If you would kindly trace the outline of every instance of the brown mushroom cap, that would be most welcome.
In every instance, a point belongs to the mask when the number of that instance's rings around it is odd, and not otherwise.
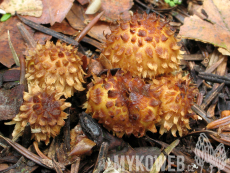
[[[85,89],[82,87],[83,79],[83,75],[85,74],[81,66],[83,61],[77,56],[77,49],[70,45],[67,46],[66,44],[59,41],[55,45],[53,42],[47,41],[45,45],[38,44],[35,50],[31,51],[32,50],[28,50],[29,56],[26,57],[27,66],[27,70],[26,77],[29,83],[33,84],[37,84],[43,88],[50,87],[50,89],[55,90],[64,94],[66,98],[72,96],[74,92],[74,89],[81,91]]]
[[[156,76],[160,74],[166,74],[179,69],[179,61],[181,58],[179,55],[180,46],[177,45],[177,40],[174,36],[175,31],[173,31],[167,21],[163,21],[158,17],[154,14],[148,14],[144,13],[143,15],[139,14],[134,14],[130,21],[119,21],[119,25],[116,29],[112,29],[110,35],[106,35],[106,42],[103,47],[102,56],[105,56],[110,62],[114,68],[121,68],[124,72],[130,71],[133,76],[137,76],[145,78],[151,78]]]
[[[16,124],[12,136],[14,137],[18,135],[25,127],[29,122],[32,133],[32,138],[39,142],[44,140],[47,145],[49,142],[49,138],[57,136],[59,133],[61,128],[65,123],[64,119],[67,119],[68,114],[62,111],[71,106],[71,103],[65,102],[65,99],[59,99],[64,93],[58,93],[49,89],[43,89],[36,85],[33,86],[29,85],[29,93],[25,92],[23,97],[24,101],[20,108],[20,111],[12,121],[7,124]]]

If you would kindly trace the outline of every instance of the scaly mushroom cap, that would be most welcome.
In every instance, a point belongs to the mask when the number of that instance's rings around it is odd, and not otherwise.
[[[146,85],[142,79],[138,78],[132,78],[130,73],[124,75],[122,72],[117,72],[115,76],[113,76],[109,73],[106,78],[99,78],[94,76],[94,84],[89,90],[87,94],[87,98],[88,100],[85,105],[86,111],[88,113],[93,112],[93,118],[97,119],[99,123],[103,124],[104,127],[110,131],[114,131],[113,132],[116,136],[121,137],[125,134],[129,135],[133,133],[137,137],[141,137],[145,135],[146,130],[149,130],[155,133],[157,131],[155,125],[156,122],[159,122],[158,109],[161,102],[158,98],[159,93],[155,89],[150,90],[150,85]]]
[[[59,133],[61,128],[65,123],[64,119],[67,119],[68,114],[62,111],[71,105],[71,103],[65,102],[64,103],[65,99],[58,99],[64,94],[47,89],[41,89],[38,85],[34,86],[29,85],[29,93],[25,92],[23,97],[24,101],[20,108],[20,111],[12,121],[6,124],[16,124],[12,136],[14,137],[20,133],[25,127],[29,122],[32,133],[32,138],[39,142],[44,140],[47,145],[49,142],[49,138],[57,136]]]
[[[84,89],[81,84],[85,81],[83,79],[84,72],[81,66],[82,62],[80,58],[76,55],[77,49],[70,45],[68,46],[64,43],[58,41],[56,45],[53,42],[47,41],[45,45],[37,44],[36,49],[32,51],[28,50],[29,56],[26,57],[27,66],[27,70],[26,77],[29,82],[33,84],[37,83],[40,87],[45,88],[48,86],[53,90],[57,90],[57,92],[63,92],[66,98],[72,96],[74,92],[74,88],[79,91],[85,90]]]
[[[198,91],[197,87],[193,84],[192,85],[191,80],[188,75],[183,77],[182,77],[181,73],[180,73],[175,76],[171,75],[166,77],[162,77],[155,79],[153,79],[153,83],[152,87],[156,88],[157,87],[159,92],[161,90],[160,99],[162,102],[159,116],[161,116],[161,121],[157,124],[160,125],[160,134],[162,134],[170,130],[175,138],[176,136],[177,129],[178,131],[180,136],[187,133],[187,129],[190,129],[189,122],[189,118],[197,119],[197,115],[191,110],[191,106],[192,106]]]
[[[179,58],[180,60],[179,52],[180,46],[177,45],[177,40],[174,36],[175,31],[173,31],[167,21],[161,21],[159,17],[154,14],[148,14],[144,13],[143,15],[139,14],[134,14],[130,21],[126,22],[122,21],[119,21],[119,25],[116,29],[112,29],[111,34],[106,36],[106,42],[104,46],[103,45],[102,56],[106,57],[111,63],[114,68],[120,68],[125,71],[130,71],[133,76],[140,76],[144,78],[151,78],[160,74],[165,74],[179,69]]]

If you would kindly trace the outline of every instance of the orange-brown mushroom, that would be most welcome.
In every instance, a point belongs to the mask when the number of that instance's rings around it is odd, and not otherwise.
[[[145,14],[134,14],[130,21],[118,21],[119,25],[116,29],[112,29],[110,35],[106,35],[106,42],[103,47],[102,53],[101,57],[105,56],[110,62],[114,68],[121,68],[124,72],[130,71],[133,76],[140,76],[144,78],[151,78],[156,76],[160,74],[165,74],[179,69],[179,62],[180,58],[179,52],[180,46],[177,45],[177,40],[174,36],[175,31],[171,28],[167,21],[163,21],[158,17],[154,14]]]
[[[8,125],[15,124],[15,127],[12,136],[14,137],[18,135],[25,127],[29,122],[32,133],[32,138],[39,142],[44,141],[48,145],[50,137],[56,137],[59,133],[61,128],[65,123],[64,119],[68,118],[68,114],[62,111],[71,106],[71,103],[65,102],[65,99],[59,99],[64,93],[58,93],[49,89],[43,89],[36,85],[32,85],[34,86],[29,85],[29,93],[25,92],[23,97],[24,101],[20,108],[20,111],[11,122],[7,123]]]
[[[195,97],[198,93],[198,88],[193,84],[192,84],[191,80],[188,75],[183,77],[181,73],[178,74],[174,76],[172,75],[156,78],[158,79],[153,79],[153,84],[151,87],[155,88],[156,86],[160,92],[161,93],[159,97],[162,102],[159,113],[160,118],[161,116],[161,120],[157,125],[161,126],[160,127],[160,134],[162,134],[170,130],[171,130],[172,134],[176,137],[176,132],[178,131],[180,136],[187,133],[187,129],[190,129],[189,123],[189,119],[191,118],[196,119],[198,118],[196,114],[191,110],[192,105],[195,100]]]
[[[153,83],[147,85],[141,78],[137,77],[133,78],[130,73],[126,73],[118,72],[114,77],[109,73],[107,77],[103,78],[97,77],[94,76],[94,85],[88,90],[87,97],[88,101],[85,103],[86,113],[92,113],[92,117],[96,119],[107,129],[117,136],[121,137],[125,134],[129,135],[133,134],[137,137],[141,137],[145,135],[145,132],[149,130],[156,134],[157,131],[156,126],[160,126],[160,135],[170,130],[175,137],[178,130],[180,136],[186,133],[189,128],[189,118],[197,119],[197,115],[192,112],[191,108],[194,98],[197,93],[197,88],[193,85],[192,85],[188,76],[183,77],[179,74],[175,76],[171,75],[166,77],[162,77],[153,80]]]
[[[55,45],[53,42],[47,41],[45,45],[38,44],[35,50],[28,50],[29,56],[26,57],[27,68],[26,77],[30,85],[31,84],[37,84],[41,87],[44,88],[48,87],[52,90],[56,90],[58,92],[62,92],[66,98],[73,95],[75,89],[79,91],[84,90],[82,83],[84,82],[83,78],[84,72],[81,66],[82,62],[77,54],[77,49],[70,45],[67,46],[66,44],[59,41]]]

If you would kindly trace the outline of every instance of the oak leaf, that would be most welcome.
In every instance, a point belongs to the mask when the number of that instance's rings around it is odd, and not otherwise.
[[[228,0],[204,0],[203,5],[201,9],[199,14],[204,14],[205,18],[201,19],[202,17],[196,15],[190,16],[192,17],[185,18],[184,24],[180,29],[180,33],[179,33],[182,37],[183,38],[194,39],[199,41],[206,42],[212,44],[217,47],[219,47],[221,53],[226,52],[223,54],[229,54],[230,50],[230,10],[229,12],[230,6],[230,1]]]

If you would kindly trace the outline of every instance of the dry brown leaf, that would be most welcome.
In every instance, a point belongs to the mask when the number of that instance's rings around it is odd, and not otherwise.
[[[15,64],[12,53],[11,52],[8,41],[7,30],[11,31],[10,32],[11,37],[11,41],[16,52],[18,56],[19,57],[23,52],[26,48],[25,43],[16,25],[19,21],[17,17],[13,17],[11,18],[5,22],[1,22],[0,25],[0,36],[1,34],[0,41],[0,63],[9,68],[14,64]],[[33,30],[29,27],[25,26],[28,31],[33,35]]]
[[[45,41],[51,40],[52,36],[49,35],[38,31],[39,32],[35,32],[34,36],[34,40],[38,43],[40,44],[44,44],[47,42]]]
[[[4,171],[3,170],[8,168],[9,167],[8,164],[2,163],[0,165],[0,171]]]
[[[19,111],[19,109],[23,101],[23,96],[24,86],[22,85],[18,85],[16,86],[10,90],[2,89],[0,89],[0,121],[5,120],[10,120],[14,118],[15,116]]]
[[[133,6],[133,0],[101,0],[101,10],[104,11],[104,14],[101,19],[107,21],[111,22],[115,22],[117,20],[121,19],[126,20],[130,19],[130,15],[128,10]]]
[[[85,4],[89,3],[89,0],[77,0],[81,5],[85,5]]]
[[[8,13],[11,13],[13,16],[17,10],[17,13],[23,15],[27,15],[36,17],[40,17],[42,15],[43,5],[41,0],[5,0],[1,3],[0,8],[2,9]]]
[[[82,30],[86,25],[85,23],[84,25],[84,18],[83,13],[84,15],[84,11],[83,7],[75,3],[74,3],[71,9],[68,13],[66,17],[66,18],[70,24],[74,29]]]
[[[73,28],[79,30],[81,30],[87,25],[83,22],[87,20],[88,22],[88,15],[86,15],[84,14],[84,10],[82,6],[77,4],[74,4],[73,6],[66,17],[69,23]],[[102,42],[105,40],[104,34],[109,34],[111,33],[110,28],[110,24],[105,22],[99,21],[94,25],[88,33],[88,35]],[[93,19],[93,15],[89,15],[91,16],[90,19],[91,20]]]
[[[76,35],[78,32],[78,30],[76,30],[70,26],[70,24],[65,20],[64,20],[60,23],[55,23],[50,29],[54,30],[58,32],[60,32],[67,35]]]
[[[50,23],[52,25],[56,22],[57,22],[61,23],[64,19],[71,8],[74,0],[42,0],[43,4],[43,9],[42,16],[38,18],[34,17],[27,16],[26,18],[34,22],[42,24],[46,24]]]
[[[185,18],[184,25],[180,28],[180,32],[179,34],[184,38],[193,39],[198,40],[203,42],[207,42],[214,45],[215,46],[223,48],[230,52],[230,1],[228,0],[204,0],[204,2],[201,10],[206,12],[208,17],[207,19],[208,21],[203,20],[199,17],[196,15],[190,16],[192,17]]]

